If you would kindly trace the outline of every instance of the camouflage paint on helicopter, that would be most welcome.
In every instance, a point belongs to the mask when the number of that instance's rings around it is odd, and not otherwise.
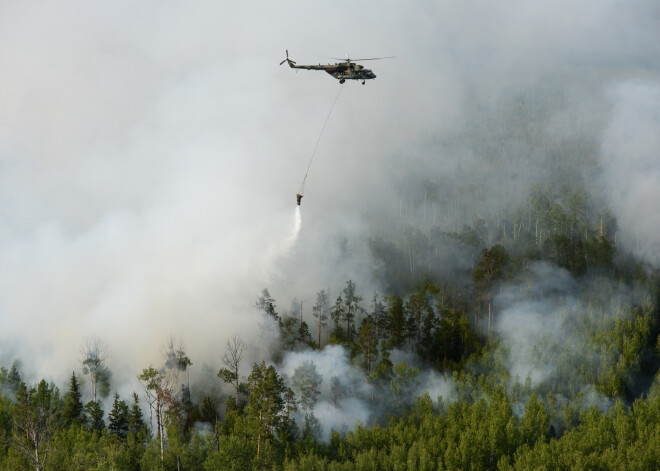
[[[310,70],[322,70],[337,79],[341,85],[347,80],[362,80],[363,86],[366,80],[375,79],[376,75],[370,70],[361,65],[356,63],[357,61],[374,60],[393,58],[393,56],[376,58],[358,59],[351,59],[347,57],[345,61],[339,63],[324,65],[296,65],[296,62],[289,59],[288,54],[288,50],[286,50],[286,59],[279,64],[281,65],[286,61],[291,68]]]

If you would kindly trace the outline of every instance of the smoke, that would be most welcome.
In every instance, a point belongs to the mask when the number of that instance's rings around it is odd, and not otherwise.
[[[342,433],[353,429],[358,425],[370,425],[379,420],[386,418],[388,414],[395,414],[396,410],[386,410],[383,404],[411,405],[415,399],[425,393],[434,401],[438,401],[441,397],[445,404],[457,400],[456,387],[453,380],[444,375],[428,371],[418,372],[414,379],[409,382],[402,382],[397,385],[401,388],[394,391],[390,388],[377,388],[366,379],[365,372],[349,363],[349,354],[344,347],[337,345],[329,345],[320,351],[286,352],[277,368],[284,377],[290,379],[301,365],[311,362],[322,379],[317,400],[311,411],[321,424],[321,439],[328,441],[333,430]],[[396,350],[392,352],[393,363],[399,363],[401,358],[408,357],[404,352]],[[301,427],[304,423],[305,410],[298,410],[296,421]],[[416,359],[412,358],[413,365]]]
[[[614,86],[610,92],[610,96],[613,106],[609,122],[603,133],[600,161],[602,172],[599,181],[605,191],[609,204],[617,218],[621,244],[625,247],[660,269],[660,174],[660,81],[630,80]]]
[[[328,345],[321,351],[286,352],[279,367],[280,373],[289,378],[293,377],[297,368],[307,362],[312,362],[322,379],[319,389],[320,393],[316,403],[311,411],[321,424],[321,434],[324,440],[328,440],[332,430],[343,432],[353,428],[358,424],[368,424],[371,416],[370,404],[366,398],[370,398],[371,390],[370,386],[366,384],[364,374],[350,365],[348,353],[343,347],[335,345]],[[298,411],[297,423],[304,424],[304,411]],[[333,378],[336,383],[333,388]]]
[[[565,270],[537,261],[517,282],[505,284],[496,299],[497,313],[494,329],[500,340],[497,356],[501,358],[510,376],[509,385],[525,385],[543,395],[550,392],[564,399],[582,397],[582,406],[598,405],[602,410],[608,409],[614,402],[594,388],[598,375],[614,365],[618,352],[597,335],[613,327],[617,321],[630,315],[630,306],[642,304],[645,294],[611,280],[598,278],[577,281]],[[637,388],[632,384],[627,384],[633,391]]]
[[[172,335],[184,342],[195,372],[208,362],[210,371],[219,363],[225,339],[236,331],[252,346],[247,363],[259,357],[259,317],[253,302],[265,286],[280,304],[296,296],[311,308],[314,294],[324,286],[336,293],[350,278],[362,293],[385,292],[378,262],[368,249],[368,237],[398,235],[405,225],[461,231],[463,225],[521,202],[533,183],[557,181],[576,169],[565,165],[583,154],[561,144],[578,136],[589,142],[602,137],[602,193],[610,196],[624,238],[657,264],[658,246],[657,183],[657,82],[658,6],[649,1],[511,2],[504,8],[482,0],[451,2],[424,1],[412,7],[396,1],[317,5],[291,0],[283,4],[203,2],[108,2],[94,5],[75,2],[4,2],[0,8],[0,272],[0,364],[20,358],[29,378],[45,377],[63,384],[73,368],[79,368],[79,351],[86,338],[97,335],[106,343],[115,386],[123,397],[138,389],[135,376],[151,363],[159,365],[161,345]],[[326,74],[277,67],[286,48],[298,63],[319,63],[319,55],[362,57],[394,55],[396,60],[367,62],[379,78],[364,85],[347,83],[327,125],[306,184],[304,231],[298,207],[292,228],[290,207],[338,84]],[[473,263],[447,246],[439,260],[451,260],[452,268]],[[418,191],[425,179],[437,186],[436,196]],[[357,417],[369,420],[371,409],[353,403]],[[593,171],[584,180],[596,181]]]

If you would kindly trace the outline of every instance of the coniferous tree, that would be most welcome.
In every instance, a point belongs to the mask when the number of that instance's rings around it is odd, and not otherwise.
[[[261,296],[257,300],[256,307],[260,310],[266,315],[276,321],[279,321],[279,316],[275,309],[275,300],[271,296],[268,289],[263,289]]]
[[[58,389],[42,380],[36,387],[28,390],[25,384],[21,381],[16,393],[16,403],[12,412],[13,430],[9,438],[9,445],[23,455],[27,461],[38,471],[42,470],[52,449],[54,436],[62,426],[59,401]]]
[[[339,295],[335,302],[335,303],[330,312],[330,316],[335,325],[334,330],[332,334],[337,340],[341,340],[343,337],[340,325],[341,320],[344,318],[344,312],[343,301],[341,295]]]
[[[416,343],[419,344],[421,340],[423,322],[429,311],[433,311],[426,292],[422,291],[416,293],[411,296],[406,304],[406,308],[409,315],[412,328],[412,333]]]
[[[21,377],[19,371],[19,363],[16,361],[14,361],[10,370],[7,377],[7,382],[9,389],[12,393],[16,393],[21,381]]]
[[[143,417],[142,411],[139,402],[139,397],[134,391],[132,395],[133,403],[128,414],[129,433],[136,435],[140,433],[144,430],[146,426],[144,422]]]
[[[496,283],[504,277],[504,273],[505,267],[508,261],[508,255],[505,249],[500,243],[491,248],[482,250],[482,258],[478,263],[473,275],[473,279],[477,287],[480,298],[486,302],[487,310],[488,332],[490,329],[493,318],[492,309],[492,289]]]
[[[321,336],[322,328],[326,326],[330,310],[329,300],[327,292],[323,289],[318,292],[316,298],[316,302],[312,309],[312,314],[315,319],[315,322],[318,328],[318,347],[321,348]]]
[[[218,413],[216,405],[214,400],[209,396],[205,396],[200,407],[199,415],[201,421],[207,422],[213,424],[217,423],[218,417]]]
[[[300,342],[304,342],[309,341],[309,340],[311,336],[308,324],[307,325],[306,321],[302,321],[300,324],[298,332]]]
[[[63,413],[63,418],[64,422],[67,427],[74,423],[78,423],[80,424],[85,423],[85,418],[83,413],[84,408],[81,397],[80,387],[74,372],[72,373],[69,390],[64,398],[65,402]]]
[[[385,307],[382,301],[378,298],[378,294],[374,292],[374,296],[372,302],[372,309],[371,314],[374,325],[376,329],[376,335],[378,339],[384,338],[386,329],[385,327],[386,313]]]
[[[387,304],[386,311],[386,324],[391,344],[396,347],[401,346],[405,340],[406,334],[406,322],[407,318],[403,300],[398,296],[392,295],[385,299]]]
[[[367,376],[371,373],[374,360],[377,359],[378,351],[378,339],[376,333],[376,326],[371,315],[367,315],[363,320],[358,332],[353,350],[354,350],[355,355],[360,357],[360,365]]]
[[[356,315],[360,312],[361,309],[359,304],[362,298],[356,294],[356,285],[350,279],[343,291],[344,297],[344,305],[343,320],[345,320],[347,325],[347,330],[346,334],[348,342],[350,343],[352,336],[351,322],[355,320]]]
[[[283,340],[281,335],[282,325],[282,320],[276,311],[275,301],[271,296],[268,289],[264,289],[261,296],[257,300],[255,305],[263,314],[263,318],[259,324],[259,334],[260,360],[271,356],[271,343],[273,339],[274,330],[273,327],[276,326],[280,329],[280,336],[279,341]]]
[[[88,428],[92,431],[96,431],[101,432],[105,427],[104,416],[104,412],[99,402],[93,401],[93,400],[88,402],[85,406],[85,411],[88,418],[87,422]]]
[[[339,399],[343,396],[344,390],[338,377],[334,375],[330,380],[330,388],[331,396],[334,406],[337,407]]]
[[[264,443],[269,443],[279,430],[287,430],[290,420],[289,414],[296,409],[293,403],[293,392],[285,385],[283,380],[277,373],[273,365],[266,367],[265,362],[255,364],[248,379],[248,406],[247,411],[251,421],[254,425],[257,443],[257,459],[259,459]]]
[[[130,428],[129,415],[129,409],[125,402],[120,399],[118,393],[115,391],[112,409],[108,415],[108,432],[113,435],[123,438],[127,437]]]
[[[291,383],[295,391],[298,392],[298,397],[301,404],[306,411],[311,411],[316,403],[320,392],[318,388],[322,382],[322,377],[317,371],[315,363],[311,361],[305,361],[295,371],[291,379]]]

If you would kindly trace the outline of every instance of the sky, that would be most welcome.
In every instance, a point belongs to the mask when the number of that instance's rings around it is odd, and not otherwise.
[[[269,288],[283,311],[295,296],[311,307],[316,292],[325,287],[336,293],[348,279],[356,280],[363,294],[382,289],[373,273],[375,265],[364,245],[366,239],[400,212],[403,187],[409,179],[444,177],[468,184],[472,175],[494,171],[472,152],[436,146],[438,141],[457,138],[470,126],[485,125],[477,109],[498,117],[499,104],[523,89],[531,98],[539,87],[559,97],[542,130],[549,140],[585,133],[599,141],[598,172],[587,179],[618,216],[620,235],[651,263],[660,263],[660,161],[658,139],[660,135],[660,8],[655,1],[469,1],[251,2],[100,1],[25,2],[6,0],[0,3],[0,282],[0,365],[20,357],[27,374],[61,381],[78,365],[85,340],[96,336],[104,341],[117,382],[131,392],[140,369],[159,362],[163,345],[172,337],[183,343],[195,366],[219,364],[225,339],[236,331],[249,340],[260,319],[253,305],[262,288]],[[307,178],[300,214],[303,224],[296,230],[295,197],[339,84],[327,74],[278,66],[286,51],[299,64],[328,63],[327,57],[395,57],[366,63],[378,77],[371,82],[346,82],[325,130]],[[504,199],[518,197],[522,190],[504,179]],[[511,156],[516,165],[529,155]],[[544,177],[525,175],[526,182]]]

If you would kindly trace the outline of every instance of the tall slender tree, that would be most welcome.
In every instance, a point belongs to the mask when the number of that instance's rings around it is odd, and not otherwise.
[[[104,411],[99,402],[93,400],[88,402],[85,406],[85,411],[87,415],[87,422],[88,428],[92,431],[96,431],[101,432],[105,428],[104,415]]]
[[[330,316],[335,326],[333,334],[338,339],[342,338],[340,323],[344,316],[344,306],[342,297],[339,295],[330,311]]]
[[[142,374],[137,377],[143,384],[145,391],[145,397],[149,405],[152,416],[155,414],[156,422],[156,434],[160,443],[160,449],[161,461],[164,457],[165,441],[165,414],[168,408],[175,405],[172,378],[165,373],[151,366],[143,370]]]
[[[386,327],[385,329],[386,321],[386,311],[385,306],[379,298],[378,293],[375,292],[373,298],[371,306],[371,311],[372,319],[376,329],[376,334],[377,338],[381,339],[385,335]]]
[[[352,337],[351,322],[355,319],[356,315],[360,312],[361,308],[359,304],[362,299],[356,292],[356,286],[350,279],[343,291],[344,299],[344,307],[343,318],[346,322],[347,326],[347,339],[350,343]]]
[[[98,337],[91,337],[82,350],[82,357],[83,373],[89,375],[91,384],[92,395],[92,399],[95,403],[100,395],[103,399],[108,396],[110,389],[111,373],[106,365],[107,353],[103,343]]]
[[[179,377],[183,372],[186,376],[186,383],[189,388],[189,373],[192,362],[186,353],[183,344],[179,343],[179,347],[175,347],[175,342],[174,338],[170,338],[163,351],[164,367],[164,371],[171,377],[173,384],[179,384]]]
[[[312,314],[315,319],[315,323],[318,328],[318,345],[321,349],[321,338],[322,328],[326,326],[330,310],[329,297],[326,291],[323,289],[318,292],[316,298],[316,302],[312,309]]]
[[[145,429],[145,425],[142,410],[140,406],[138,394],[134,392],[132,393],[133,403],[128,414],[129,432],[131,434],[136,435],[143,432]]]
[[[264,288],[261,295],[257,300],[256,307],[266,315],[276,321],[278,321],[279,317],[275,309],[275,301],[269,293],[268,289]]]
[[[74,372],[72,372],[69,389],[64,398],[65,404],[63,412],[63,418],[65,426],[69,426],[74,423],[78,423],[81,424],[85,422],[85,418],[83,414],[84,407],[81,398],[80,386]]]
[[[508,255],[505,249],[500,243],[488,249],[482,249],[482,258],[478,263],[473,275],[473,279],[476,285],[480,298],[486,302],[488,318],[488,331],[490,332],[491,323],[493,318],[491,305],[492,295],[492,290],[495,284],[504,277],[504,272],[508,259]]]
[[[278,430],[288,425],[290,413],[296,409],[293,400],[293,393],[290,388],[286,387],[283,380],[277,373],[272,365],[267,367],[263,361],[261,364],[255,364],[248,379],[248,406],[247,410],[250,420],[254,425],[257,444],[257,459],[259,459],[264,443],[269,443],[275,437]]]
[[[291,383],[294,389],[298,394],[299,400],[304,409],[309,412],[314,408],[320,393],[319,387],[322,382],[322,377],[317,371],[315,363],[311,361],[305,361],[295,371],[291,379]]]
[[[420,291],[411,295],[406,305],[406,308],[410,318],[413,330],[413,335],[417,344],[420,344],[422,333],[422,325],[426,315],[434,310],[425,291]]]
[[[402,298],[396,295],[392,295],[386,298],[386,327],[388,331],[390,341],[392,345],[397,347],[402,345],[405,339],[406,333],[406,319],[407,319],[405,307]]]
[[[374,359],[377,359],[378,351],[378,340],[376,332],[376,326],[371,315],[367,315],[362,322],[357,335],[354,347],[354,352],[360,359],[360,364],[366,375],[371,375]]]
[[[112,409],[108,416],[108,432],[111,434],[123,439],[127,437],[130,428],[129,417],[129,409],[126,403],[120,399],[118,393],[115,391]]]

